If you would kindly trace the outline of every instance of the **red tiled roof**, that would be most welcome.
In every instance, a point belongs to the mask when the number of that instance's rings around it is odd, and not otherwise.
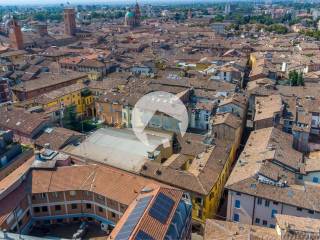
[[[172,188],[159,187],[149,185],[145,188],[151,189],[151,191],[146,193],[142,193],[138,196],[136,200],[149,196],[152,196],[152,198],[144,212],[131,234],[129,239],[135,239],[136,235],[141,231],[142,231],[150,236],[154,239],[164,239],[165,236],[168,230],[175,212],[182,197],[183,192],[180,190]],[[167,220],[165,224],[162,223],[156,219],[152,217],[149,213],[149,211],[160,193],[165,195],[174,201],[174,205]],[[108,239],[115,239],[120,232],[123,226],[127,220],[131,213],[137,205],[138,201],[133,201],[129,206],[127,210],[114,229]]]

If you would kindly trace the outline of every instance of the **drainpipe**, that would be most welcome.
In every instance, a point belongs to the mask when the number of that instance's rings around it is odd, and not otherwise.
[[[255,212],[256,202],[256,197],[254,197],[254,204],[252,216],[252,221],[251,225],[253,225],[254,221]]]

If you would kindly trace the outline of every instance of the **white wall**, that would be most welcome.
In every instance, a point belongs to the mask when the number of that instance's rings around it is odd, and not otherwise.
[[[239,214],[241,223],[249,224],[251,225],[252,224],[252,220],[254,201],[254,197],[245,194],[237,195],[236,192],[230,191],[228,191],[228,197],[227,216],[227,220],[232,221],[233,221],[234,213]],[[240,208],[235,208],[235,202],[236,200],[240,200]]]
[[[222,113],[226,113],[230,112],[231,113],[236,113],[234,114],[238,113],[238,114],[242,119],[244,116],[244,109],[243,109],[238,106],[234,104],[226,104],[228,105],[220,106],[219,105],[218,112]]]
[[[319,182],[317,183],[313,183],[316,184],[320,184],[320,176],[320,172],[311,172],[306,175],[303,175],[303,181],[312,182],[313,182],[313,178],[316,177],[319,179]]]
[[[262,203],[260,206],[258,203],[258,198],[242,193],[238,195],[233,191],[228,191],[227,220],[232,221],[235,213],[239,214],[240,218],[239,222],[246,224],[250,224],[262,226],[270,227],[271,224],[276,226],[275,218],[272,218],[272,210],[276,209],[278,214],[282,214],[296,216],[312,218],[320,219],[320,213],[318,212],[311,213],[306,209],[302,209],[298,210],[297,207],[286,204],[279,203],[277,204],[273,201],[269,200],[269,206],[265,206],[266,200],[262,198]],[[240,208],[235,208],[235,200],[240,200]],[[260,218],[260,221],[257,225],[256,218]],[[267,225],[263,225],[263,220],[267,221]]]

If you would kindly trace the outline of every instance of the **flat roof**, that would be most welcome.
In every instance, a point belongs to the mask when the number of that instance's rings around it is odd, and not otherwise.
[[[91,135],[78,146],[67,146],[64,151],[70,154],[106,164],[117,168],[132,172],[139,172],[144,163],[152,160],[148,160],[148,153],[153,151],[165,142],[172,139],[172,134],[160,133],[150,131],[146,131],[150,145],[148,146],[141,142],[139,140],[131,129],[101,128]]]

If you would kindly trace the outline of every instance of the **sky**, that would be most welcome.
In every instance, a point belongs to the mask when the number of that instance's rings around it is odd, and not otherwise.
[[[37,4],[41,5],[46,4],[62,4],[60,3],[67,4],[68,0],[19,0],[0,0],[0,5],[16,5],[33,4]],[[121,3],[126,4],[130,4],[135,3],[136,0],[69,0],[69,1],[73,5],[74,4],[95,4],[99,3],[108,4],[119,4]],[[202,2],[206,1],[204,0],[138,0],[139,3],[163,3],[171,3],[174,1],[175,3],[179,2],[184,3],[190,3],[195,2],[193,3]]]

